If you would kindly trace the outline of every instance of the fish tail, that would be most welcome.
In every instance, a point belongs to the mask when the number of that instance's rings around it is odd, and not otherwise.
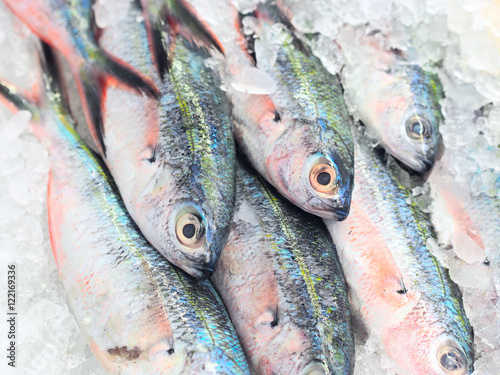
[[[90,133],[98,148],[101,155],[106,156],[106,148],[104,140],[104,124],[102,106],[102,88],[100,74],[90,67],[89,66],[81,68],[78,74],[74,74],[80,97],[82,106]]]
[[[208,49],[214,48],[224,55],[224,48],[213,31],[208,24],[196,11],[193,7],[184,0],[167,0],[168,18],[169,22],[175,24],[176,26],[180,26],[180,32],[187,38],[193,42],[202,46]]]
[[[160,90],[150,78],[145,76],[129,64],[118,58],[109,54],[96,45],[88,48],[90,50],[89,54],[91,57],[91,66],[96,67],[105,74],[114,77],[120,82],[131,88],[156,99],[160,98],[161,94]],[[89,70],[89,66],[84,66],[81,70]]]
[[[170,62],[165,43],[164,33],[165,27],[163,20],[159,19],[155,20],[153,16],[149,13],[140,0],[136,0],[135,3],[137,7],[143,15],[144,18],[146,31],[152,58],[159,76],[162,82],[164,81],[166,75],[170,69]]]

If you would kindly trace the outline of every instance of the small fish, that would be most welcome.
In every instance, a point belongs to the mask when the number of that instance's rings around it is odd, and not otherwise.
[[[348,113],[344,102],[342,88],[338,77],[329,74],[318,59],[309,51],[307,46],[284,25],[281,30],[283,34],[282,43],[278,46],[276,61],[273,65],[263,69],[274,81],[276,85],[274,92],[267,95],[245,93],[233,88],[228,91],[234,106],[233,111],[235,119],[235,139],[254,167],[284,196],[292,202],[306,211],[325,218],[343,220],[348,216],[353,185],[353,150],[351,130],[352,120]],[[258,29],[254,36],[262,43],[271,43],[265,38],[266,32],[275,25],[271,20],[273,10],[266,6],[260,6],[255,14],[258,21]],[[255,64],[259,65],[258,56]]]
[[[427,217],[414,205],[408,203],[409,194],[389,173],[372,148],[355,139],[356,176],[351,215],[343,222],[326,221],[328,228],[336,245],[349,288],[353,312],[359,314],[368,331],[378,335],[388,354],[404,371],[417,375],[443,375],[470,374],[473,370],[473,332],[464,310],[461,294],[456,284],[450,278],[447,271],[429,251],[428,241],[433,239],[433,234]]]
[[[141,18],[142,10],[132,5],[127,16],[115,25],[103,30],[100,39],[100,48],[119,58],[156,83],[162,92],[158,100],[103,80],[98,87],[102,97],[101,110],[103,129],[94,128],[95,142],[101,144],[100,153],[115,180],[128,211],[149,242],[171,262],[193,276],[201,279],[209,277],[214,271],[228,235],[233,211],[235,188],[235,148],[233,139],[227,98],[220,88],[221,83],[216,73],[204,63],[208,54],[168,27],[154,37],[162,42],[154,46],[163,50],[152,54],[145,23]],[[164,66],[156,65],[153,56],[168,56]]]
[[[50,110],[41,113],[34,108],[35,120],[33,124],[36,135],[49,146],[51,164],[48,191],[49,228],[54,257],[76,319],[86,336],[90,347],[103,366],[112,374],[250,374],[241,346],[222,302],[209,281],[197,281],[166,261],[143,237],[128,214],[105,167],[97,156],[87,148],[75,132],[70,117],[62,106],[57,85],[58,80],[51,50],[44,46],[44,67],[50,74],[46,79]],[[0,86],[0,93],[23,108],[31,108],[31,104],[26,105],[5,86]]]
[[[345,282],[335,248],[320,219],[304,213],[279,196],[275,189],[242,162],[237,166],[237,181],[238,193],[234,219],[229,239],[221,257],[219,268],[212,278],[217,289],[221,295],[234,323],[253,372],[259,374],[352,374],[354,361],[354,344]]]
[[[357,115],[370,132],[390,154],[410,168],[420,173],[430,170],[435,162],[441,140],[439,126],[444,121],[439,102],[445,97],[438,75],[422,68],[410,58],[411,50],[404,53],[396,50],[388,50],[383,44],[384,37],[380,35],[365,35],[359,30],[349,32],[345,31],[337,40],[346,55],[346,65],[343,70],[343,81],[346,94],[356,109]],[[350,56],[351,49],[356,49]]]

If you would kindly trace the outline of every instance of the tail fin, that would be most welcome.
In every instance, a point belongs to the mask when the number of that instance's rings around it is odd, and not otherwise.
[[[115,56],[108,53],[98,46],[93,28],[97,28],[95,21],[95,16],[91,2],[80,2],[81,17],[85,17],[85,23],[88,23],[87,38],[76,38],[84,41],[83,54],[90,56],[90,66],[95,65],[106,74],[115,78],[119,81],[133,89],[144,93],[149,96],[157,99],[161,97],[161,92],[154,82],[150,78],[146,76],[129,64]],[[80,17],[75,17],[76,21]],[[84,69],[89,69],[89,67],[84,67]]]
[[[145,26],[149,43],[149,47],[153,60],[155,66],[161,81],[163,82],[170,69],[170,62],[166,47],[164,43],[165,41],[164,31],[165,27],[163,19],[156,19],[149,12],[145,11],[141,0],[135,0],[135,5],[137,8],[143,15],[145,22]]]
[[[157,86],[147,77],[143,75],[134,68],[125,62],[107,53],[97,46],[92,52],[92,63],[98,66],[102,71],[135,90],[142,92],[156,99],[160,98],[161,93]],[[84,69],[88,69],[86,66]]]
[[[104,124],[102,106],[103,101],[102,94],[102,84],[98,75],[91,69],[82,69],[79,74],[75,75],[77,84],[79,91],[82,106],[88,126],[90,132],[102,156],[106,157],[106,148],[104,140]]]
[[[187,31],[184,36],[189,39],[194,43],[201,42],[202,46],[209,48],[214,48],[224,55],[224,48],[209,25],[201,18],[193,7],[184,0],[167,0],[169,17],[171,22],[176,21],[183,27],[187,29]]]

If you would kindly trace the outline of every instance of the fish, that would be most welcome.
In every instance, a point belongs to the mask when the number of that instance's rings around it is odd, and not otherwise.
[[[198,279],[208,278],[217,267],[217,262],[229,233],[235,196],[235,148],[227,98],[220,88],[221,82],[216,73],[204,63],[209,54],[170,28],[165,28],[157,37],[162,43],[156,46],[164,51],[152,54],[142,9],[132,4],[127,15],[115,25],[102,30],[99,42],[100,48],[124,61],[156,84],[161,90],[161,96],[157,99],[102,80],[98,89],[102,94],[101,110],[103,129],[94,129],[99,136],[93,137],[96,143],[103,142],[98,149],[117,185],[128,211],[148,241],[171,262]],[[164,67],[157,65],[153,57],[163,55],[168,58]]]
[[[240,161],[237,166],[237,199],[234,218],[229,238],[221,257],[219,266],[212,279],[228,310],[254,374],[352,374],[354,363],[354,342],[345,281],[335,247],[321,220],[315,216],[305,213],[286,200],[244,161]]]
[[[268,8],[259,8],[259,28],[254,35],[244,35],[241,30],[241,18],[229,0],[221,0],[208,4],[200,1],[172,0],[177,13],[191,13],[197,22],[210,28],[210,37],[217,40],[219,48],[211,48],[212,55],[223,67],[219,69],[233,109],[234,135],[238,148],[244,153],[254,168],[286,198],[306,211],[320,216],[342,220],[348,215],[353,179],[353,152],[350,128],[352,120],[347,111],[338,77],[330,75],[292,32],[285,28],[286,39],[280,46],[276,63],[267,70],[262,68],[252,51],[251,41],[258,37],[262,43],[267,43],[263,33],[275,23],[268,16]],[[238,80],[250,80],[251,89],[246,85],[238,85]],[[263,87],[263,82],[276,88]],[[156,17],[152,16],[151,24],[155,24]],[[203,17],[208,13],[214,17]]]
[[[344,101],[342,88],[339,78],[328,73],[321,63],[291,30],[285,26],[281,29],[284,34],[281,45],[279,45],[275,64],[263,70],[277,83],[275,91],[266,96],[242,92],[233,88],[228,91],[231,97],[235,122],[234,133],[238,145],[259,173],[265,177],[281,194],[307,212],[326,218],[343,220],[348,216],[353,185],[353,148],[351,130],[352,121]],[[255,14],[259,23],[258,29],[254,36],[263,44],[271,42],[265,38],[266,30],[273,27],[272,15],[273,10],[266,6],[259,6]],[[258,56],[255,63],[260,68]]]
[[[50,49],[45,44],[42,48],[42,61],[49,108],[43,111],[22,99],[5,85],[0,85],[0,93],[23,109],[31,110],[34,115],[32,123],[35,134],[49,149],[50,166],[47,202],[51,245],[58,270],[76,319],[85,335],[91,349],[106,370],[118,374],[191,374],[196,373],[219,374],[250,374],[241,346],[224,306],[210,281],[196,280],[171,264],[147,242],[129,215],[106,167],[98,156],[85,145],[74,130],[74,125],[60,98],[58,71]]]
[[[450,279],[448,272],[430,252],[430,241],[436,241],[429,219],[418,207],[408,201],[411,195],[388,170],[375,150],[360,136],[355,138],[355,185],[350,216],[344,222],[326,221],[327,226],[337,248],[348,286],[352,310],[365,326],[368,332],[377,336],[388,354],[406,374],[436,375],[469,374],[473,372],[473,331],[465,312],[459,287]]]
[[[363,64],[355,64],[343,70],[343,79],[346,95],[350,95],[355,106],[360,120],[367,128],[373,137],[393,156],[411,169],[419,173],[423,173],[432,169],[438,155],[441,142],[439,127],[444,121],[439,102],[445,97],[438,75],[421,67],[417,64],[412,62],[407,53],[390,51],[379,49],[376,54],[377,58],[365,58]],[[369,43],[361,38],[360,44],[364,45]]]

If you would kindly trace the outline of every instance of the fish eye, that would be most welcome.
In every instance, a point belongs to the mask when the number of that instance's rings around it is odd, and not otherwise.
[[[192,248],[200,247],[205,241],[205,231],[203,223],[201,218],[197,215],[193,213],[189,212],[183,212],[179,217],[176,223],[176,235],[178,240],[180,244],[187,247]]]
[[[406,123],[406,131],[409,137],[413,139],[418,139],[429,138],[431,134],[431,127],[429,121],[422,117],[418,116],[412,116]]]
[[[444,370],[445,374],[454,375],[461,375],[466,373],[467,369],[467,360],[464,353],[459,349],[452,342],[448,341],[443,344],[437,351],[437,360],[442,370]]]
[[[311,186],[316,192],[329,195],[336,194],[337,190],[337,186],[336,181],[337,174],[333,167],[325,160],[322,160],[312,168],[309,177],[310,182]]]

